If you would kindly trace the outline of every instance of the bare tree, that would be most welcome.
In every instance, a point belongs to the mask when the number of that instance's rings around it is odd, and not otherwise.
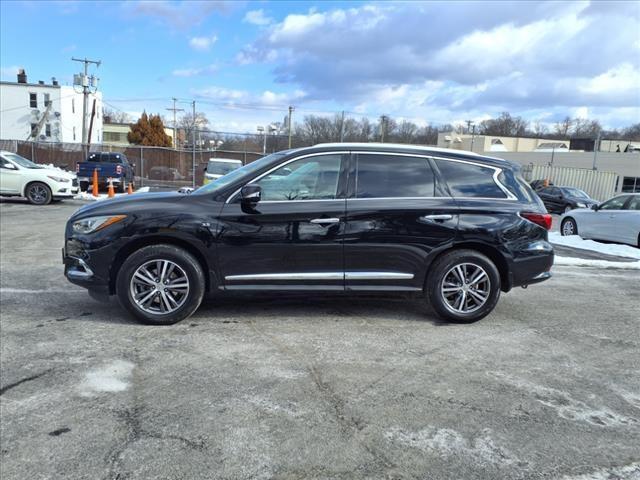
[[[536,120],[533,125],[532,133],[538,138],[542,138],[549,133],[549,131],[548,127],[539,120]]]
[[[554,127],[556,134],[564,138],[568,137],[570,131],[573,125],[573,121],[568,115],[564,119],[556,123]]]
[[[486,120],[482,121],[479,126],[478,133],[485,135],[516,136],[522,136],[526,134],[528,126],[528,122],[520,117],[511,116],[508,112],[502,112],[498,118]]]
[[[130,115],[125,112],[121,111],[117,111],[107,108],[103,108],[103,116],[105,123],[132,123],[133,119]]]

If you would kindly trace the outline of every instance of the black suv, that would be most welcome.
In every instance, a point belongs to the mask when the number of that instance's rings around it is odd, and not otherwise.
[[[476,321],[493,311],[501,292],[549,279],[554,253],[546,237],[552,221],[539,199],[518,173],[518,166],[507,161],[459,151],[405,145],[340,143],[274,153],[238,169],[188,195],[176,193],[145,193],[101,202],[81,208],[67,222],[64,252],[65,274],[71,282],[86,287],[94,298],[116,293],[123,307],[144,323],[171,324],[190,316],[199,306],[205,293],[222,291],[355,292],[400,292],[424,295],[437,314],[447,320],[463,322]]]

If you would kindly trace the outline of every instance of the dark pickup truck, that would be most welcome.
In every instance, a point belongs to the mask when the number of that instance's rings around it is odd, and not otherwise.
[[[108,182],[111,177],[115,190],[124,194],[129,184],[134,184],[134,170],[135,164],[130,163],[124,154],[115,152],[91,152],[86,161],[77,163],[76,171],[81,191],[86,191],[91,188],[94,169],[98,169],[98,178],[99,188],[103,189],[108,187]]]

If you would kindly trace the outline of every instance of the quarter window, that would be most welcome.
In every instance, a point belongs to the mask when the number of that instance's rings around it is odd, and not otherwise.
[[[30,108],[37,108],[37,94],[35,93],[29,93],[30,104]]]
[[[388,155],[359,154],[357,161],[356,198],[426,197],[435,197],[434,175],[429,162],[426,158],[402,156],[389,154]]]
[[[632,197],[632,198],[627,206],[626,210],[640,210],[640,195],[636,196]]]
[[[281,167],[254,183],[261,187],[261,200],[266,201],[324,200],[337,198],[337,192],[340,175],[341,154],[324,155],[309,157],[294,161]]]
[[[436,160],[436,163],[446,182],[453,197],[501,198],[506,198],[505,194],[496,183],[493,177],[495,170],[491,168],[482,166],[459,162],[443,160]]]

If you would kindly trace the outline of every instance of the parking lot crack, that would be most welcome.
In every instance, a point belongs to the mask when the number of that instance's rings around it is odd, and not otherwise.
[[[8,391],[24,383],[35,380],[47,374],[54,369],[49,369],[37,374],[24,378],[0,388],[0,396],[4,394]]]

